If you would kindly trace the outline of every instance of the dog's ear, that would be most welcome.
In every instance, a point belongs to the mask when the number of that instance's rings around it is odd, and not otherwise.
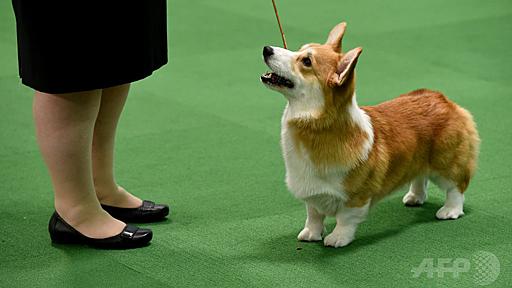
[[[341,42],[347,25],[346,22],[341,22],[333,28],[330,32],[327,40],[325,44],[328,45],[332,46],[333,50],[338,53],[342,53],[341,52],[342,43]]]
[[[351,50],[344,54],[338,64],[336,72],[331,75],[333,75],[331,79],[332,86],[341,86],[350,74],[355,68],[358,58],[362,51],[362,47],[358,47]]]

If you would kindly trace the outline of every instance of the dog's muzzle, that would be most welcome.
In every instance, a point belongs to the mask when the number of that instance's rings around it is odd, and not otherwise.
[[[294,86],[293,82],[290,80],[273,72],[268,72],[264,74],[260,77],[260,78],[263,83],[271,86],[282,87],[293,88]],[[272,47],[266,45],[263,49],[263,57],[266,64],[269,65],[269,59],[274,55],[274,51]]]

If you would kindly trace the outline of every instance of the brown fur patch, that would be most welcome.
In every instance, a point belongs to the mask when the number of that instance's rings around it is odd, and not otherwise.
[[[346,178],[344,185],[356,207],[362,201],[370,198],[374,201],[380,199],[399,187],[408,183],[419,175],[428,175],[432,173],[436,173],[445,178],[455,182],[461,193],[465,191],[476,168],[479,138],[474,123],[470,114],[449,100],[441,93],[423,89],[414,91],[376,106],[362,107],[371,118],[374,131],[374,145],[367,162],[353,170]]]

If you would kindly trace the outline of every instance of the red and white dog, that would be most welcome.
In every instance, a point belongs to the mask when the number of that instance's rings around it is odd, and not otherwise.
[[[340,23],[332,29],[325,44],[306,44],[297,52],[275,47],[264,47],[263,54],[265,62],[272,71],[261,76],[261,80],[266,86],[283,94],[288,101],[282,119],[281,143],[286,169],[286,182],[289,189],[297,198],[305,201],[307,212],[305,227],[298,235],[298,240],[311,241],[322,240],[324,216],[335,216],[337,224],[333,231],[323,239],[326,246],[341,247],[352,242],[358,224],[364,220],[371,205],[401,186],[410,183],[410,189],[402,201],[407,205],[422,205],[426,198],[427,184],[429,180],[447,192],[445,205],[436,212],[437,219],[456,219],[463,214],[464,193],[476,169],[479,146],[479,137],[471,114],[438,92],[422,89],[413,91],[376,106],[359,107],[356,100],[355,87],[355,66],[363,49],[356,48],[345,53],[341,52],[341,42],[346,27],[346,23]]]

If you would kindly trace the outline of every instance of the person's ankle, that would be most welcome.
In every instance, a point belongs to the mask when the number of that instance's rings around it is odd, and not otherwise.
[[[100,206],[96,204],[91,203],[85,204],[78,204],[72,205],[55,201],[55,209],[61,218],[62,218],[69,224],[74,227],[82,224],[90,219],[92,215],[94,215],[102,212]]]
[[[100,187],[96,188],[97,197],[100,203],[106,205],[123,208],[136,208],[142,206],[142,200],[128,192],[122,186],[115,185],[115,187],[105,188]]]
[[[118,198],[120,193],[119,192],[118,185],[114,182],[103,182],[95,181],[94,184],[96,195],[101,204],[104,201],[110,200]]]

